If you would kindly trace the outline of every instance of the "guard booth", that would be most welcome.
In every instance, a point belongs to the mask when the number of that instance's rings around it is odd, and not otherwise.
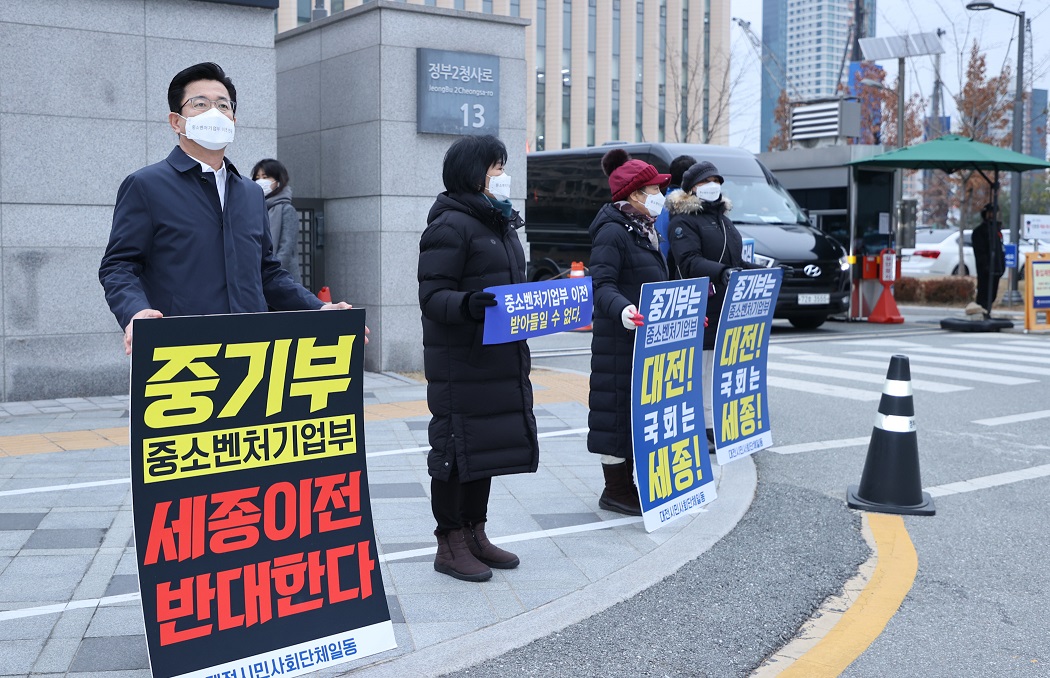
[[[881,292],[882,260],[880,254],[884,249],[897,249],[898,239],[894,231],[894,170],[850,167],[849,162],[880,154],[885,148],[879,145],[844,145],[804,148],[758,154],[759,158],[808,213],[811,222],[815,227],[836,239],[848,251],[852,268],[852,282],[848,320],[863,320],[870,315]],[[900,276],[898,255],[896,265],[896,278]]]

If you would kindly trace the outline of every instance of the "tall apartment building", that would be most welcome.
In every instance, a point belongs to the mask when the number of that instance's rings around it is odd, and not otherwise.
[[[598,145],[611,140],[728,143],[730,82],[730,0],[399,0],[407,3],[522,17],[532,20],[526,31],[526,65],[530,80],[526,91],[528,114],[527,137],[530,151]],[[281,0],[275,19],[278,33],[308,22],[317,0]],[[349,10],[369,0],[322,0],[328,12]]]
[[[840,80],[845,82],[849,72],[849,63],[857,58],[854,52],[857,37],[871,37],[875,35],[875,0],[764,0],[762,33],[765,61],[762,76],[761,127],[760,140],[762,150],[766,150],[779,127],[775,119],[776,103],[785,86],[793,101],[808,101],[836,97]],[[850,25],[860,27],[851,34]]]

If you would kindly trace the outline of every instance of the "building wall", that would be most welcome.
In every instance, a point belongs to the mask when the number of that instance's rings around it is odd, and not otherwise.
[[[772,140],[779,130],[775,117],[776,106],[782,90],[787,86],[785,67],[787,59],[787,3],[782,0],[764,0],[763,7],[762,40],[765,58],[763,65],[761,84],[761,104],[760,151],[767,151]]]
[[[615,139],[630,141],[676,141],[729,143],[728,77],[730,49],[730,0],[495,0],[490,4],[479,0],[398,0],[407,3],[522,17],[531,20],[525,36],[526,71],[530,74],[526,97],[528,150],[596,145]],[[304,0],[282,0],[277,16],[278,32],[299,26],[295,7]],[[346,10],[361,6],[365,0],[342,0]],[[616,44],[620,49],[619,73],[614,65]],[[689,55],[689,65],[681,66],[683,51]],[[621,31],[614,39],[617,22]],[[334,0],[325,0],[330,10]],[[643,18],[639,34],[638,16]],[[710,28],[705,40],[705,24]]]
[[[221,64],[239,89],[237,141],[228,149],[232,161],[243,170],[276,150],[273,10],[187,0],[21,0],[0,2],[0,316],[0,399],[27,400],[73,396],[111,395],[128,391],[128,362],[123,352],[121,334],[106,302],[96,274],[109,234],[116,191],[127,174],[167,156],[177,140],[168,127],[166,93],[171,77],[185,67],[209,59]]]
[[[1048,93],[1046,89],[1032,89],[1026,99],[1026,119],[1028,123],[1024,143],[1024,152],[1041,160],[1046,160],[1047,119]]]
[[[421,47],[497,55],[500,59],[500,110],[498,135],[508,148],[507,172],[512,176],[512,199],[520,210],[525,193],[526,76],[524,23],[517,19],[378,0],[276,36],[278,158],[288,166],[295,197],[323,201],[325,231],[324,262],[326,283],[335,297],[367,309],[371,340],[366,354],[366,369],[408,371],[422,369],[422,343],[417,276],[419,240],[436,195],[444,190],[441,174],[443,156],[457,136],[416,133],[416,49]]]

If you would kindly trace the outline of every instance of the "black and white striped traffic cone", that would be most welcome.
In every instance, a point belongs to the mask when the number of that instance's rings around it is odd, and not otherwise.
[[[874,512],[909,515],[935,515],[935,510],[931,496],[922,490],[910,374],[909,358],[903,355],[894,355],[891,359],[875,425],[873,429],[860,484],[847,487],[847,503],[850,508]]]

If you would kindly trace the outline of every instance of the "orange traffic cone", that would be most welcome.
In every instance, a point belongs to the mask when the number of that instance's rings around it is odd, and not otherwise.
[[[850,508],[883,513],[932,516],[935,510],[931,496],[922,490],[920,474],[909,361],[905,355],[894,355],[891,359],[875,425],[873,429],[861,480],[859,486],[849,486],[847,490],[847,503]]]
[[[331,303],[332,301],[330,291],[328,286],[323,286],[317,294],[317,296],[322,302],[327,303]]]
[[[892,285],[898,277],[896,252],[889,249],[883,249],[880,253],[878,259],[880,269],[879,281],[882,285],[883,289],[872,312],[868,318],[868,322],[881,323],[903,323],[904,319],[900,314],[891,290]]]
[[[573,261],[571,264],[571,268],[568,277],[571,278],[581,278],[585,277],[584,264],[581,262]],[[592,324],[587,324],[589,325],[577,328],[573,331],[592,331]]]
[[[868,322],[879,323],[903,323],[905,319],[901,315],[890,290],[890,285],[885,285],[873,310],[868,318]]]

